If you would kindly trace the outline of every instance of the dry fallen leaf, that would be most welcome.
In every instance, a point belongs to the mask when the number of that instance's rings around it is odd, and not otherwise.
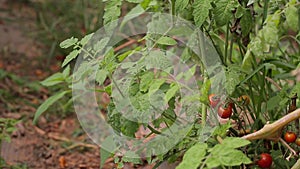
[[[60,168],[65,168],[66,166],[66,161],[64,156],[60,156],[59,159],[59,164]]]

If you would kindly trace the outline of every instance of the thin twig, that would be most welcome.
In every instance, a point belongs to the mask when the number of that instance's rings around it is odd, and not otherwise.
[[[97,145],[84,143],[71,140],[65,137],[57,135],[50,133],[49,132],[47,136],[52,139],[60,141],[75,143],[65,149],[69,150],[75,148],[79,146],[85,147],[98,149],[99,147]]]
[[[294,156],[298,156],[297,155],[296,151],[289,146],[280,136],[279,140],[282,144],[288,148]]]
[[[138,40],[132,39],[130,40],[125,43],[121,45],[116,47],[115,49],[114,47],[114,52],[116,52],[120,50],[133,44],[137,42],[137,41]]]

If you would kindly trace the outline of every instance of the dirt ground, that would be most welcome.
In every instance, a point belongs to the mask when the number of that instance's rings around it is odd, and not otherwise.
[[[29,33],[38,29],[35,24],[36,18],[36,14],[33,9],[24,2],[0,0],[0,59],[0,68],[25,80],[25,84],[17,84],[15,80],[8,76],[3,78],[0,83],[0,88],[10,93],[10,98],[1,97],[0,104],[0,116],[6,118],[22,119],[22,122],[17,125],[18,130],[12,134],[12,141],[9,143],[3,142],[1,146],[1,156],[8,165],[26,164],[27,168],[47,168],[51,169],[64,168],[99,168],[99,163],[100,159],[98,146],[91,142],[84,133],[79,137],[73,137],[75,131],[80,129],[75,114],[63,119],[53,116],[50,121],[43,116],[36,127],[32,123],[32,118],[37,106],[45,99],[50,96],[46,88],[41,88],[37,91],[33,91],[25,85],[43,79],[52,73],[59,70],[59,62],[52,59],[47,67],[42,60],[49,60],[42,57],[42,53],[48,50]],[[113,168],[113,163],[108,162],[104,168]]]
[[[47,88],[40,88],[37,92],[28,88],[27,84],[43,79],[52,73],[59,71],[59,62],[53,59],[46,66],[44,61],[49,59],[41,56],[47,49],[30,34],[37,29],[35,22],[37,16],[33,9],[24,2],[13,0],[0,0],[0,68],[25,80],[25,84],[18,84],[12,77],[8,76],[1,79],[0,84],[0,88],[8,93],[9,97],[3,95],[0,100],[0,117],[19,119],[23,119],[17,126],[17,131],[12,134],[12,139],[10,143],[2,141],[1,150],[1,156],[9,166],[13,166],[22,164],[28,168],[33,169],[40,168],[38,169],[79,168],[83,169],[94,168],[99,168],[100,158],[99,151],[99,147],[88,138],[80,128],[75,113],[63,119],[54,115],[47,119],[43,116],[36,127],[32,123],[32,118],[38,105],[49,96]],[[114,168],[115,165],[112,163],[112,159],[109,159],[103,168]],[[77,131],[82,134],[74,136]],[[129,164],[124,167],[131,168]]]
[[[75,112],[63,117],[59,116],[59,113],[40,117],[37,125],[32,125],[32,120],[37,107],[46,99],[50,96],[48,89],[40,86],[36,89],[29,87],[53,73],[59,71],[61,62],[54,58],[46,58],[42,55],[49,50],[31,34],[38,29],[36,24],[37,14],[25,0],[0,0],[0,69],[4,70],[13,76],[6,75],[0,79],[0,90],[5,92],[0,94],[0,117],[18,119],[22,121],[16,125],[17,129],[12,135],[11,143],[3,141],[1,147],[1,156],[9,167],[7,168],[14,168],[11,166],[23,166],[30,169],[56,169],[60,168],[81,169],[90,169],[99,168],[100,162],[99,147],[90,140],[80,127]],[[106,162],[103,169],[111,169],[116,167],[111,157]],[[143,168],[148,169],[154,166],[146,165],[134,166],[131,164],[125,164],[123,168]],[[160,168],[175,168],[164,164]]]

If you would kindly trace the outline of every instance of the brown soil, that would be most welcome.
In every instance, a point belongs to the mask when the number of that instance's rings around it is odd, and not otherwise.
[[[92,143],[83,132],[80,136],[73,137],[75,131],[80,131],[80,127],[74,114],[64,119],[53,115],[47,118],[42,117],[36,127],[32,123],[32,118],[38,105],[42,103],[49,95],[48,90],[40,87],[39,91],[33,91],[25,85],[43,79],[52,73],[59,70],[60,63],[55,60],[50,60],[43,56],[43,52],[47,51],[44,46],[30,35],[30,33],[37,30],[36,21],[36,13],[26,2],[7,0],[0,0],[0,69],[17,76],[26,84],[18,84],[12,77],[7,76],[0,80],[0,89],[4,90],[10,95],[1,97],[0,104],[0,117],[9,118],[22,119],[22,122],[17,124],[17,130],[12,135],[11,143],[3,141],[1,147],[1,156],[10,167],[19,164],[24,164],[29,168],[47,168],[51,169],[64,168],[99,168],[100,159],[98,146]],[[113,168],[114,164],[108,161],[104,168]],[[43,63],[46,59],[48,64]]]
[[[24,0],[0,0],[0,69],[17,76],[22,79],[24,84],[19,84],[12,76],[6,76],[0,80],[0,90],[4,91],[8,94],[0,97],[0,118],[12,118],[22,120],[17,125],[17,130],[12,135],[11,142],[2,141],[1,150],[1,156],[9,167],[20,164],[24,164],[31,169],[46,169],[71,168],[90,169],[99,168],[100,162],[99,147],[91,141],[81,129],[77,119],[75,113],[63,118],[56,114],[42,116],[36,126],[32,124],[32,120],[37,107],[50,95],[47,89],[42,87],[34,90],[27,85],[40,80],[59,70],[60,61],[55,60],[55,57],[47,58],[43,55],[48,49],[41,43],[36,40],[31,34],[38,29],[36,23],[36,14],[33,8]],[[111,158],[106,161],[103,169],[110,169],[116,167]],[[142,168],[149,169],[154,166],[134,166],[131,164],[125,164],[123,168]],[[164,164],[159,168],[175,168]]]

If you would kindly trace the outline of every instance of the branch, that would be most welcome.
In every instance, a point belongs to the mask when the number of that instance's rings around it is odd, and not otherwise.
[[[299,169],[300,167],[300,158],[299,158],[292,168],[290,169]]]
[[[300,118],[300,108],[286,115],[280,119],[271,124],[267,124],[261,129],[256,132],[243,136],[242,138],[249,140],[265,139],[274,141],[278,141],[281,135],[282,128],[288,124],[289,123],[295,120]]]

